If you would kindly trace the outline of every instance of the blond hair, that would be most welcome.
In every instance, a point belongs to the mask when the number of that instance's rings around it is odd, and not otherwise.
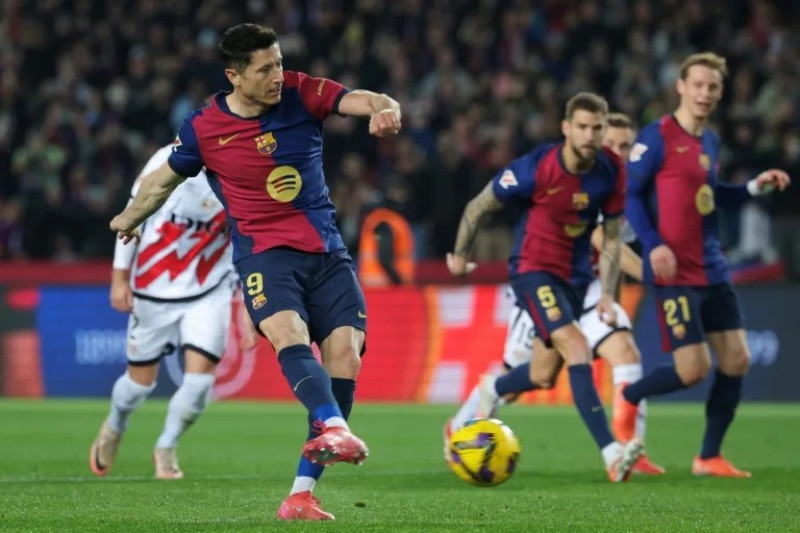
[[[688,74],[688,70],[693,66],[697,65],[701,65],[718,71],[724,79],[728,74],[727,62],[725,58],[713,52],[707,51],[708,52],[696,53],[689,56],[682,62],[680,69],[680,78],[685,80]]]
[[[609,127],[620,128],[628,128],[633,129],[633,125],[631,120],[629,116],[623,113],[617,112],[613,112],[608,115],[607,119],[607,123]]]

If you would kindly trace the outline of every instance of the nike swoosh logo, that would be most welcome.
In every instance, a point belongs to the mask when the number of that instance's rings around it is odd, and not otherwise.
[[[367,317],[367,315],[361,311],[359,311],[357,315],[358,315],[358,318],[366,319]]]
[[[546,189],[546,194],[549,195],[553,195],[563,189],[563,187],[556,187],[554,188],[550,188]]]
[[[593,413],[594,412],[598,412],[602,410],[604,408],[601,406],[596,406],[591,409]]]
[[[296,392],[301,383],[306,380],[311,378],[313,376],[307,376],[305,377],[296,383],[297,384],[293,387],[293,391]]]
[[[238,136],[238,133],[226,138],[220,137],[218,140],[219,145],[225,145],[231,141]]]
[[[676,151],[679,153],[684,153],[689,150],[689,146],[680,146],[676,148]]]

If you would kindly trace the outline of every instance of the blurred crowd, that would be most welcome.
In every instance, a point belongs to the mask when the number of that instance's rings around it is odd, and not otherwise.
[[[798,180],[800,171],[800,8],[778,0],[179,0],[36,0],[3,0],[0,21],[0,257],[68,260],[111,255],[114,243],[106,222],[127,202],[131,183],[151,153],[172,140],[183,117],[211,93],[228,87],[215,49],[223,29],[246,20],[272,26],[279,32],[286,68],[337,79],[349,86],[384,92],[402,102],[405,127],[400,137],[377,141],[358,120],[335,117],[326,122],[325,170],[346,242],[354,250],[364,209],[380,199],[387,182],[406,188],[402,210],[415,229],[419,258],[441,257],[452,245],[461,210],[499,168],[538,143],[559,138],[564,101],[579,90],[592,90],[607,96],[614,110],[626,112],[641,126],[675,107],[674,82],[681,59],[693,51],[712,50],[727,57],[731,72],[724,101],[712,125],[724,139],[723,176],[730,182],[744,182],[764,167],[783,167]],[[774,262],[777,246],[794,265],[800,248],[800,182],[786,194],[750,203],[739,213],[725,213],[724,238],[732,260]],[[492,219],[476,245],[480,259],[502,259],[509,247],[509,214]]]

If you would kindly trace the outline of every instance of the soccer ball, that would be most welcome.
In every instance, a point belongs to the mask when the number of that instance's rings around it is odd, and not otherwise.
[[[510,428],[499,420],[488,418],[476,418],[469,421],[451,435],[448,446],[448,465],[459,478],[470,484],[483,487],[496,486],[508,480],[514,472],[520,453],[520,446],[518,440]]]

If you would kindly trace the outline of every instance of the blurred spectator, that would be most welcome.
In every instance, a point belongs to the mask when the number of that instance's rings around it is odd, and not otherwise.
[[[124,202],[135,173],[153,147],[169,141],[185,115],[210,94],[228,87],[215,49],[221,32],[232,24],[250,20],[276,27],[287,67],[393,95],[403,105],[405,129],[401,138],[376,141],[357,120],[334,117],[326,122],[324,164],[345,242],[355,250],[363,208],[394,174],[409,184],[408,218],[416,237],[418,257],[440,257],[451,247],[461,210],[499,168],[536,144],[558,139],[564,102],[577,90],[596,90],[607,96],[615,110],[627,112],[642,125],[673,109],[677,66],[686,54],[708,48],[729,58],[731,76],[714,125],[726,146],[722,179],[744,181],[760,168],[783,165],[798,180],[800,113],[800,13],[795,3],[772,0],[552,0],[540,3],[515,0],[192,0],[117,2],[97,0],[6,0],[0,4],[0,187],[3,257],[27,256],[72,259],[111,255],[113,238],[105,234],[105,222]],[[797,227],[798,183],[786,194],[749,203],[742,213],[724,213],[725,238],[734,260],[772,261],[778,249],[797,277],[800,258]],[[502,259],[507,252],[510,213],[492,220],[484,242],[477,243],[478,259]]]

